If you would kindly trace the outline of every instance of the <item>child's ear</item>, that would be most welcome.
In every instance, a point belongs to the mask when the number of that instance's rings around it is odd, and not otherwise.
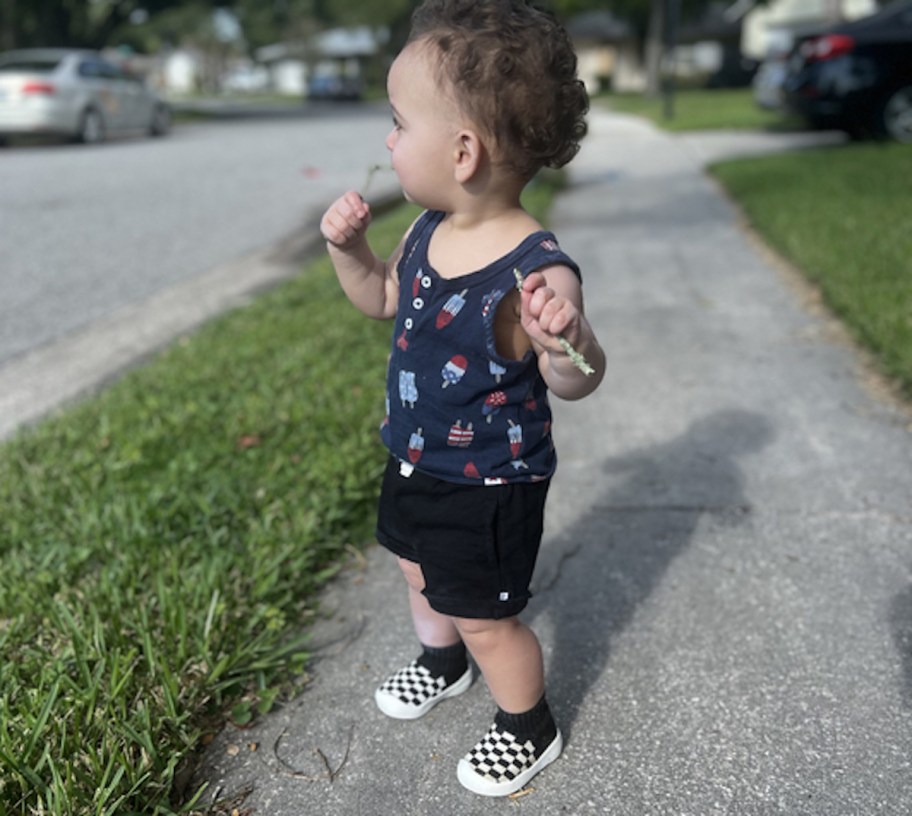
[[[477,173],[485,155],[485,147],[477,132],[470,129],[463,129],[457,134],[454,152],[454,176],[457,182],[464,184],[471,180]]]

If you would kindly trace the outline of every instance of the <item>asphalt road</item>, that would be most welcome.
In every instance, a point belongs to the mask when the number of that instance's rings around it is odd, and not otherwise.
[[[17,146],[0,151],[0,367],[18,357],[61,340],[91,324],[242,257],[288,238],[316,219],[330,198],[346,187],[363,185],[372,164],[389,162],[383,142],[390,122],[385,107],[381,105],[302,107],[293,115],[226,118],[220,121],[178,126],[165,140],[130,138],[91,147],[63,144]]]

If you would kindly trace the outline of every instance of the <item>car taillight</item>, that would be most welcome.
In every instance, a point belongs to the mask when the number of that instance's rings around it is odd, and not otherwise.
[[[57,91],[52,83],[37,81],[30,81],[23,84],[21,91],[24,94],[39,94],[52,95]]]
[[[817,38],[806,42],[802,47],[802,54],[806,62],[826,61],[843,55],[852,51],[855,45],[854,39],[847,35],[833,34]]]

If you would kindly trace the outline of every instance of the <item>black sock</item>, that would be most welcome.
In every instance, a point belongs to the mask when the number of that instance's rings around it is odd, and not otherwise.
[[[510,732],[520,740],[531,740],[538,756],[553,742],[557,734],[557,727],[544,696],[533,708],[528,711],[516,714],[506,712],[498,707],[495,717],[495,723],[499,728]]]
[[[467,653],[465,646],[461,641],[449,647],[430,647],[422,644],[423,652],[417,662],[427,668],[434,677],[443,676],[448,686],[463,676],[468,667]]]

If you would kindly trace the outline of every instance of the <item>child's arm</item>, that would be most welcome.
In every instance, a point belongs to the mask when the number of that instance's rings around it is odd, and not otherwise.
[[[550,390],[559,397],[569,400],[579,399],[594,391],[603,378],[605,370],[605,356],[583,312],[581,288],[577,276],[567,266],[554,266],[526,276],[521,291],[521,324],[538,355],[540,371]],[[594,371],[588,375],[573,361],[560,337],[564,338]]]
[[[396,274],[396,265],[401,255],[405,238],[386,262],[378,257],[369,246],[366,235],[371,219],[370,207],[356,191],[349,191],[332,204],[321,220],[321,232],[327,243],[327,249],[341,285],[352,304],[368,316],[380,319],[391,318],[396,312],[398,297],[398,282]]]

